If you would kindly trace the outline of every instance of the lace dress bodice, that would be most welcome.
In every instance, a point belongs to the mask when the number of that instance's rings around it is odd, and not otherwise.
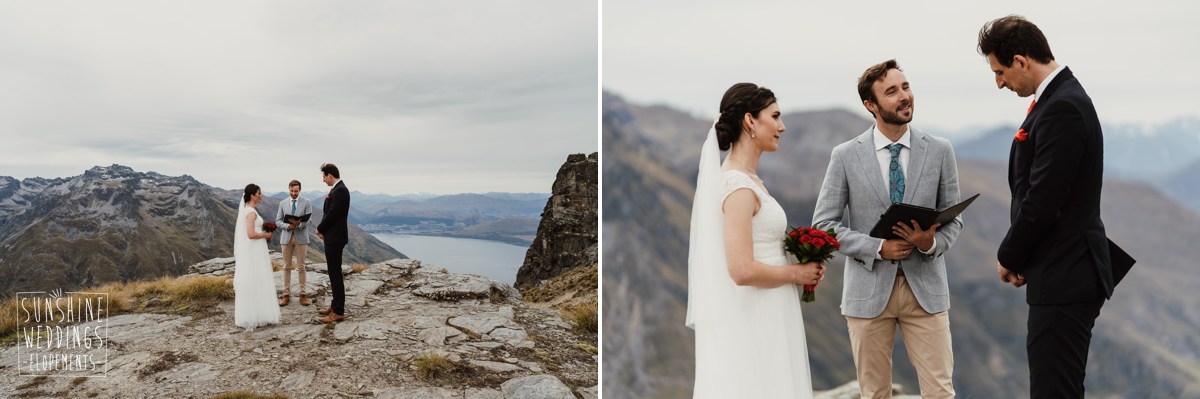
[[[780,265],[788,263],[783,248],[783,241],[786,235],[787,225],[787,217],[782,207],[758,184],[748,175],[742,172],[734,170],[724,171],[722,175],[724,181],[722,203],[731,193],[744,188],[752,190],[761,204],[759,211],[752,219],[752,239],[755,259],[767,264]]]

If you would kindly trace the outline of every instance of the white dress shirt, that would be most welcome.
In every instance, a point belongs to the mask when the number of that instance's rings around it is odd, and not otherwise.
[[[1065,64],[1060,64],[1052,73],[1048,75],[1038,87],[1035,92],[1034,96],[1033,101],[1037,101],[1045,90],[1050,82],[1063,70],[1066,68]]]

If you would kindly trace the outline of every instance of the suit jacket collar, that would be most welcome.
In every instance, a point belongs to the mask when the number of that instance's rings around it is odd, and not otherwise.
[[[1043,103],[1055,93],[1057,89],[1061,87],[1068,80],[1074,79],[1073,74],[1069,68],[1070,67],[1063,67],[1063,70],[1058,73],[1050,82],[1043,93],[1038,97],[1038,103]],[[1032,109],[1030,113],[1032,116]],[[1035,103],[1035,109],[1037,106]]]
[[[874,134],[875,126],[873,125],[854,140],[860,164],[872,189],[882,203],[890,205],[887,182],[884,181],[880,173],[878,160],[875,153],[878,149],[874,146]],[[917,190],[911,189],[917,187],[924,170],[926,162],[928,141],[927,135],[910,125],[906,134],[910,136],[909,140],[911,145],[905,183],[906,190],[903,202],[910,203]]]

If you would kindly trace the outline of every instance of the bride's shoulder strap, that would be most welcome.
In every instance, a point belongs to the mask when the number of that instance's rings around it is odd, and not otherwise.
[[[731,170],[727,170],[722,173],[722,181],[723,179],[721,202],[724,202],[727,197],[736,191],[742,189],[748,189],[755,194],[756,197],[760,195],[757,184],[747,175],[739,171]]]

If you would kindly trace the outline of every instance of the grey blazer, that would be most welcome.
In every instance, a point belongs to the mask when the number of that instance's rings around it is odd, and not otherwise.
[[[310,241],[308,228],[311,223],[311,216],[309,221],[300,223],[298,227],[293,231],[288,229],[288,224],[284,220],[284,216],[292,214],[291,210],[292,200],[290,196],[280,201],[276,217],[276,223],[279,227],[280,245],[284,245],[290,242],[292,235],[296,233],[296,239],[298,244],[307,245]],[[313,213],[313,208],[311,202],[305,198],[297,196],[296,211],[294,215],[298,216]]]
[[[936,245],[931,256],[915,250],[906,260],[896,261],[876,259],[883,239],[871,237],[867,234],[890,205],[887,183],[883,178],[874,148],[872,127],[859,136],[834,148],[814,212],[813,226],[823,230],[833,228],[841,245],[840,252],[846,256],[842,305],[842,315],[867,319],[878,317],[886,306],[892,291],[899,262],[903,267],[906,278],[920,306],[928,313],[939,313],[949,309],[949,293],[943,254],[951,248],[962,227],[961,215],[949,224],[941,226],[936,233]],[[950,141],[923,133],[909,125],[911,147],[903,202],[928,208],[943,209],[960,201],[956,161]]]

